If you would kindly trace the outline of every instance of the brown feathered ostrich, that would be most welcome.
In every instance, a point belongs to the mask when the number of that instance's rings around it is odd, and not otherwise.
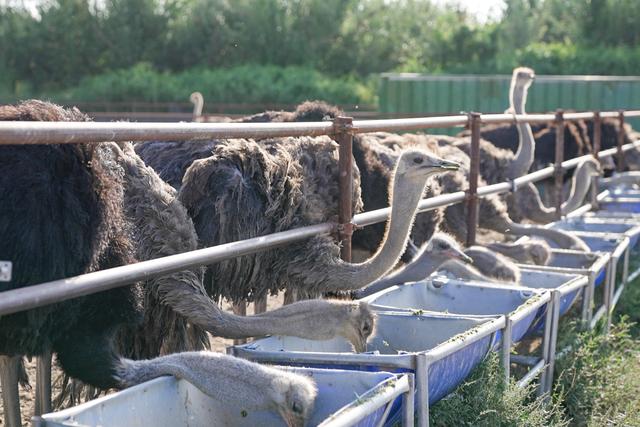
[[[383,189],[388,188],[392,170],[403,147],[417,146],[441,157],[454,155],[464,162],[468,157],[458,149],[448,153],[436,153],[438,146],[436,139],[420,140],[426,144],[417,143],[411,134],[399,135],[382,132],[368,134],[356,134],[353,140],[353,154],[360,173],[362,196],[365,210],[379,209],[388,206],[388,193]],[[270,111],[238,120],[246,122],[320,121],[340,115],[340,110],[320,101],[302,103],[294,112]],[[442,225],[445,208],[438,208],[417,215],[411,234],[411,242],[417,245],[424,245]],[[496,257],[491,263],[484,257],[475,265],[487,274],[501,280],[516,281],[519,275],[517,266],[509,262],[502,264],[503,258]],[[462,173],[443,175],[437,179],[429,180],[423,197],[432,197],[442,193],[444,188],[442,182],[446,183],[449,192],[465,188],[466,180]],[[354,247],[373,252],[380,243],[384,230],[383,224],[376,224],[357,231],[353,237]],[[531,242],[530,247],[537,246],[540,252],[549,246],[542,242]],[[457,266],[456,271],[461,272],[465,267]],[[457,265],[449,263],[451,269]]]
[[[337,202],[337,146],[327,138],[286,138],[256,142],[249,140],[230,140],[216,146],[211,157],[193,162],[184,177],[179,197],[193,219],[201,244],[206,246],[253,237],[290,228],[327,221],[335,217]],[[362,263],[354,264],[340,260],[338,244],[329,236],[318,236],[307,241],[209,266],[207,286],[210,294],[223,296],[233,301],[251,300],[285,288],[302,290],[307,293],[315,293],[357,289],[379,278],[394,266],[404,251],[415,215],[415,211],[429,177],[459,167],[455,163],[440,159],[419,150],[407,150],[401,154],[396,166],[390,192],[391,213],[384,240],[374,256]],[[332,156],[313,154],[331,149]]]

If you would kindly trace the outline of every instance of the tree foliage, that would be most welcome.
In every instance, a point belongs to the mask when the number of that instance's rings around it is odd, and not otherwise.
[[[481,23],[460,7],[438,5],[428,0],[42,0],[35,12],[5,2],[0,8],[0,92],[5,96],[18,96],[23,93],[46,93],[74,86],[91,76],[133,69],[140,63],[148,64],[159,73],[180,73],[190,69],[218,69],[250,64],[261,66],[302,67],[335,76],[352,75],[360,78],[385,71],[413,71],[437,73],[509,73],[512,67],[523,64],[533,66],[541,73],[566,74],[636,74],[640,64],[640,32],[634,29],[640,19],[640,2],[633,0],[505,0],[502,16],[496,20]]]

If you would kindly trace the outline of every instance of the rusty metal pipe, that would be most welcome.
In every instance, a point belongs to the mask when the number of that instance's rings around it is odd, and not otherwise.
[[[334,121],[334,127],[335,131],[334,138],[339,145],[339,191],[340,195],[339,206],[339,222],[338,229],[339,239],[341,243],[341,256],[343,260],[351,262],[351,240],[353,232],[352,216],[353,174],[353,161],[352,150],[353,136],[351,132],[353,121],[352,117],[337,117]]]
[[[622,147],[624,144],[625,129],[624,131],[625,118],[624,111],[620,110],[618,114],[619,126],[617,138],[617,172],[623,172],[625,168],[624,155],[622,149]]]
[[[555,116],[555,129],[556,133],[555,150],[555,169],[554,173],[555,179],[556,213],[556,217],[559,221],[562,216],[562,212],[561,208],[563,201],[563,181],[564,171],[562,166],[564,151],[564,115],[562,109],[557,109]]]
[[[475,244],[478,219],[478,183],[480,164],[480,129],[481,117],[479,113],[471,112],[468,118],[471,134],[471,146],[470,161],[469,188],[467,192],[467,246],[471,246]]]

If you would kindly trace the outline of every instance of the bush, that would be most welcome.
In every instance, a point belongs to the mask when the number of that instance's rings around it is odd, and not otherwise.
[[[571,351],[557,361],[554,400],[563,406],[572,426],[640,425],[640,378],[637,373],[640,369],[640,343],[630,336],[630,324],[623,316],[608,337],[596,330],[573,335]]]
[[[246,65],[225,69],[213,69],[197,68],[174,74],[158,71],[148,64],[142,63],[131,68],[107,73],[85,79],[77,86],[66,90],[42,94],[46,97],[60,103],[78,101],[88,102],[95,101],[118,102],[134,101],[165,102],[180,100],[187,101],[192,91],[199,91],[203,93],[205,100],[214,103],[259,103],[296,104],[308,99],[318,99],[337,104],[371,104],[375,102],[373,84],[367,84],[350,77],[330,77],[310,68],[293,66],[287,67],[272,66]]]
[[[470,378],[452,394],[435,405],[431,410],[431,421],[433,426],[485,426],[490,427],[499,426],[538,427],[554,426],[559,427],[567,425],[560,406],[556,404],[545,405],[541,399],[535,398],[533,385],[520,389],[512,380],[508,385],[504,384],[497,353],[492,353],[480,367],[476,369]]]

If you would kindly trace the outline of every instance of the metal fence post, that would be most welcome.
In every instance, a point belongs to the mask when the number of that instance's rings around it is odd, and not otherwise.
[[[619,126],[617,138],[617,172],[623,172],[625,167],[624,154],[622,150],[622,146],[624,143],[624,137],[625,133],[624,128],[625,121],[624,110],[619,110],[618,114]]]
[[[562,215],[563,191],[563,170],[562,165],[564,154],[564,114],[562,109],[557,109],[555,116],[555,129],[556,133],[555,148],[555,170],[554,175],[555,177],[556,215],[557,220],[561,219]]]
[[[592,153],[595,160],[600,164],[601,164],[598,156],[601,146],[602,123],[600,113],[599,111],[595,111],[593,121],[593,142]],[[594,210],[598,210],[598,203],[597,198],[599,186],[599,177],[593,177],[591,184],[591,200],[590,202]]]
[[[341,244],[341,256],[343,260],[351,262],[351,237],[353,233],[352,212],[353,179],[352,148],[353,136],[351,132],[353,121],[352,117],[343,117],[341,116],[334,119],[334,139],[339,145],[339,189],[340,193],[339,208],[339,222],[338,231]]]
[[[475,244],[478,219],[478,199],[477,194],[479,171],[479,155],[480,127],[481,117],[480,113],[473,112],[468,114],[469,126],[471,133],[471,148],[469,182],[469,188],[467,191],[466,204],[467,202],[467,238],[466,245],[471,246]]]

